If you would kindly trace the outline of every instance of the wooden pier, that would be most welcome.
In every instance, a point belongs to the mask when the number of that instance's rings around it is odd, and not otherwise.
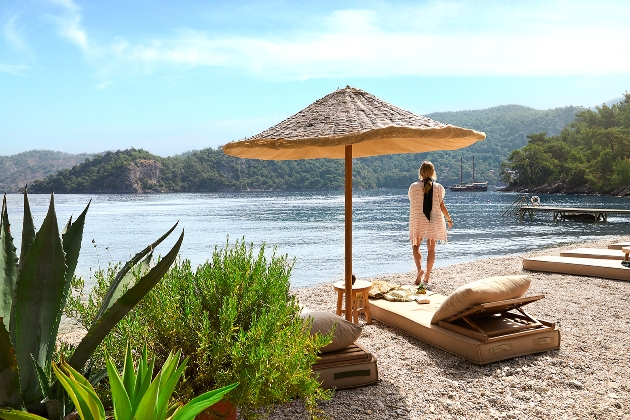
[[[553,221],[560,219],[602,222],[606,222],[609,214],[615,214],[630,215],[630,209],[615,209],[593,208],[569,208],[565,207],[537,206],[528,205],[519,207],[518,214],[522,219],[527,213],[531,218],[537,212],[549,212],[553,214]]]

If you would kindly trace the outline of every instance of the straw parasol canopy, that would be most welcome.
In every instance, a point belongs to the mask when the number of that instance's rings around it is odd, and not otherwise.
[[[293,160],[319,158],[341,159],[345,157],[345,146],[352,145],[353,157],[362,157],[403,153],[418,153],[439,150],[453,150],[465,147],[485,138],[485,134],[472,130],[445,124],[405,110],[388,103],[361,89],[347,87],[335,91],[278,124],[248,139],[229,143],[223,147],[223,151],[227,154],[239,157],[268,160]]]
[[[295,160],[320,158],[345,159],[345,308],[352,308],[351,294],[352,284],[352,158],[405,153],[417,153],[441,150],[453,150],[465,147],[485,138],[485,134],[474,130],[448,125],[402,109],[386,102],[363,90],[347,86],[322,98],[278,124],[250,138],[229,143],[223,146],[224,153],[237,157],[266,160]],[[352,320],[352,310],[346,310],[346,320]]]

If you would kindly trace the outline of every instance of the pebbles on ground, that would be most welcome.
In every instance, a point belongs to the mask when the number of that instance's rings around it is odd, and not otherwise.
[[[578,247],[574,244],[522,255],[473,261],[435,269],[432,275],[433,290],[446,295],[461,285],[474,280],[499,275],[527,274],[533,279],[528,294],[545,294],[545,298],[527,306],[528,312],[537,317],[558,323],[561,331],[561,345],[559,350],[525,356],[480,366],[436,348],[414,338],[404,332],[375,320],[369,326],[360,319],[363,330],[358,342],[378,359],[379,384],[337,391],[332,399],[319,405],[323,416],[332,419],[622,419],[630,419],[630,282],[588,277],[526,271],[522,269],[522,258],[536,255],[558,255],[560,251]],[[302,305],[312,310],[335,312],[336,296],[330,284],[293,290]],[[270,414],[271,419],[308,419],[300,400],[276,407]],[[413,284],[415,273],[386,275],[378,279],[400,284]],[[578,245],[602,248],[613,242],[629,241],[630,237],[611,237],[597,241]]]

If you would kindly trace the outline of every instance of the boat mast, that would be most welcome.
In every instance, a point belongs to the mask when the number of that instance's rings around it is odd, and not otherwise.
[[[472,161],[472,181],[474,185],[475,179],[474,162],[474,156],[473,154]]]
[[[464,157],[460,156],[460,185],[464,184],[463,183],[463,158]]]

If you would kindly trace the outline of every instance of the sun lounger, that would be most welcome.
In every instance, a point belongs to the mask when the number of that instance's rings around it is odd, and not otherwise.
[[[583,258],[556,256],[543,256],[537,257],[527,258],[523,260],[523,268],[527,270],[549,272],[614,279],[630,281],[630,268],[624,267],[619,260],[613,260],[590,258]]]
[[[376,360],[372,354],[368,352],[358,344],[354,343],[346,348],[335,352],[322,353],[316,363],[312,366],[313,372],[318,374],[318,381],[322,382],[322,387],[326,389],[335,388],[339,389],[344,388],[348,388],[366,385],[374,383],[378,381],[378,373]]]
[[[608,248],[611,249],[617,249],[621,250],[621,249],[626,247],[630,247],[630,242],[619,242],[621,243],[617,243],[608,245]]]
[[[434,315],[448,297],[438,294],[428,296],[430,303],[422,304],[414,302],[392,302],[382,299],[371,299],[370,304],[373,318],[402,330],[422,341],[453,354],[463,357],[477,364],[484,364],[515,357],[559,348],[560,342],[560,332],[555,324],[537,319],[522,310],[522,306],[545,297],[542,295],[501,300],[474,305],[435,323]]]
[[[626,254],[619,249],[610,249],[588,248],[577,248],[572,250],[559,253],[561,254],[559,255],[565,257],[586,258],[601,259],[620,260],[624,260]]]

